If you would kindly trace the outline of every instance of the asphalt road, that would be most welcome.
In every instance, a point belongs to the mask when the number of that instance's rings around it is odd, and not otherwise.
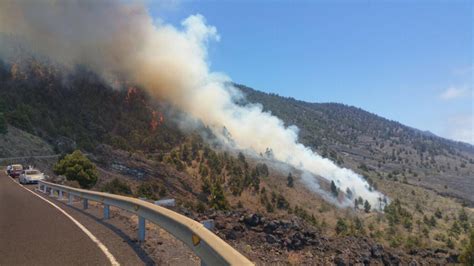
[[[0,265],[111,265],[110,261],[96,243],[90,238],[73,222],[58,210],[12,181],[3,171],[0,175]]]

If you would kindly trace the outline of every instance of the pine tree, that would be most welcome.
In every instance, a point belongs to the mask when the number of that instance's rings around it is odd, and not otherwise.
[[[339,218],[337,222],[335,230],[337,235],[345,234],[347,232],[348,228],[348,226],[344,218]]]
[[[331,191],[334,197],[338,197],[339,191],[339,190],[334,182],[335,181],[331,181]]]
[[[288,187],[293,188],[294,186],[294,180],[292,176],[291,171],[288,175],[287,180],[287,185]]]
[[[365,199],[364,206],[364,211],[367,213],[369,213],[371,209],[371,207],[370,203],[366,200]]]
[[[225,197],[224,192],[221,185],[217,182],[216,182],[212,185],[211,189],[211,193],[209,197],[209,202],[211,207],[216,209],[219,210],[227,210],[229,206],[227,199]]]

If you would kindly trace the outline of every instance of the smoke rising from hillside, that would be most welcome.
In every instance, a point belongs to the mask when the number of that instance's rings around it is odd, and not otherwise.
[[[224,126],[231,135],[235,148],[263,154],[267,148],[271,148],[275,159],[301,169],[334,181],[342,191],[349,189],[357,196],[361,196],[374,206],[378,206],[378,201],[383,195],[378,192],[369,190],[369,185],[363,178],[350,170],[339,167],[328,159],[323,158],[298,142],[298,129],[294,126],[286,127],[280,119],[262,110],[260,105],[238,105],[235,101],[241,98],[240,93],[230,85],[230,79],[222,74],[210,71],[207,59],[207,45],[209,41],[219,41],[219,36],[215,28],[206,24],[204,17],[197,15],[190,16],[183,21],[179,28],[160,21],[154,21],[143,4],[126,1],[67,1],[41,0],[39,1],[1,1],[0,6],[0,32],[21,36],[36,53],[49,57],[53,60],[70,65],[81,64],[86,65],[107,79],[112,80],[116,77],[123,77],[140,85],[157,98],[168,101],[193,117],[201,120],[207,125],[225,142],[227,138],[222,134]],[[311,177],[306,177],[302,180],[315,191],[319,191]],[[350,203],[346,200],[345,205]]]

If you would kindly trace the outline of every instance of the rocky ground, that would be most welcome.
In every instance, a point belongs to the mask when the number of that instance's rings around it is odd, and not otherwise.
[[[215,233],[230,243],[240,251],[258,264],[269,264],[278,263],[289,264],[350,265],[440,265],[457,262],[458,255],[455,251],[440,249],[433,250],[427,249],[412,250],[408,253],[385,247],[366,237],[328,237],[320,234],[298,218],[289,220],[279,219],[269,219],[258,214],[235,211],[230,212],[215,212],[199,216],[198,220],[215,219]]]

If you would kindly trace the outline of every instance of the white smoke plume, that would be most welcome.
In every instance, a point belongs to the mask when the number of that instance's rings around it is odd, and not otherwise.
[[[298,131],[295,126],[285,127],[281,120],[267,112],[263,112],[261,105],[237,105],[236,100],[241,97],[239,92],[230,85],[230,79],[222,74],[210,71],[207,55],[207,45],[209,41],[220,40],[216,28],[206,24],[204,17],[200,15],[193,15],[183,20],[179,28],[152,18],[143,3],[137,3],[133,1],[97,1],[65,0],[12,1],[4,0],[0,2],[0,32],[20,36],[37,53],[48,57],[55,61],[70,65],[81,64],[86,65],[106,78],[123,77],[143,87],[152,95],[160,99],[168,101],[193,117],[202,121],[212,129],[216,135],[222,136],[222,128],[225,127],[232,137],[235,148],[263,154],[267,148],[271,148],[275,159],[302,170],[321,176],[330,181],[334,181],[342,191],[351,190],[354,194],[368,200],[374,206],[378,206],[383,194],[369,189],[369,184],[360,176],[349,169],[341,168],[329,160],[322,157],[298,142]],[[309,187],[317,184],[307,178],[303,179]],[[312,188],[316,191],[320,188]]]

